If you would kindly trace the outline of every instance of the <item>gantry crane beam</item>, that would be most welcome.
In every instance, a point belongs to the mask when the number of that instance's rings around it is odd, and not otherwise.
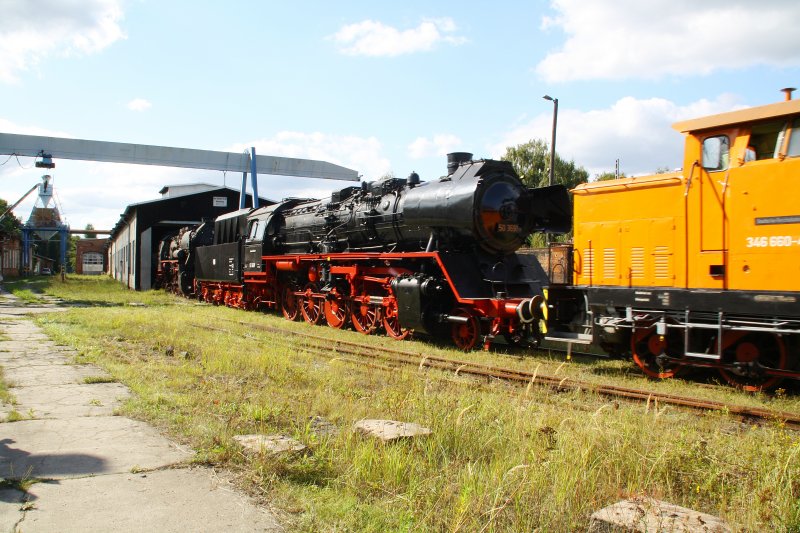
[[[238,153],[100,141],[4,133],[0,133],[0,155],[14,155],[30,157],[49,156],[56,158],[106,162],[125,163],[226,171],[249,172],[253,166],[248,152]],[[354,170],[323,161],[262,155],[256,155],[255,161],[258,174],[355,181],[359,180],[358,173]]]

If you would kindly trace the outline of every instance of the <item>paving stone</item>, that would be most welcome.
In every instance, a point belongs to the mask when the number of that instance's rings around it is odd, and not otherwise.
[[[624,500],[596,512],[590,517],[589,533],[616,533],[620,532],[643,533],[659,532],[680,533],[729,533],[731,529],[726,522],[715,516],[699,512],[672,504],[650,498],[636,498],[628,500]]]
[[[305,445],[295,439],[282,435],[271,435],[252,434],[248,435],[237,435],[233,437],[247,452],[258,454],[264,454],[277,455],[285,453],[302,451],[306,449]]]
[[[131,396],[129,389],[118,383],[98,383],[96,384],[76,384],[24,387],[15,387],[10,390],[16,399],[17,403],[14,407],[18,412],[36,419],[71,418],[85,416],[112,416],[123,401]]]
[[[106,378],[111,379],[109,375],[94,365],[69,365],[64,363],[52,363],[48,365],[34,364],[23,365],[19,364],[9,365],[3,364],[5,380],[12,383],[14,387],[71,384],[84,383],[86,378]]]
[[[122,417],[81,417],[61,420],[31,420],[2,424],[3,437],[0,441],[0,477],[10,479],[33,477],[59,479],[113,473],[126,473],[134,469],[149,469],[160,468],[180,463],[190,458],[192,454],[182,449],[161,435],[149,425]]]
[[[283,531],[271,513],[260,508],[247,498],[234,492],[226,480],[217,478],[211,470],[200,468],[161,471],[135,474],[122,474],[61,481],[57,483],[35,484],[29,489],[32,506],[26,513],[21,525],[25,533],[64,531],[88,533],[127,532],[227,532],[247,533]]]
[[[426,436],[432,433],[430,429],[424,427],[418,424],[388,420],[368,420],[360,420],[354,424],[354,429],[368,435],[374,436],[386,442],[402,438],[406,438]]]
[[[0,367],[7,369],[27,367],[55,366],[62,365],[68,365],[72,364],[71,358],[55,354],[46,355],[42,354],[35,354],[34,358],[17,355],[8,357],[4,357],[2,352],[0,352]]]
[[[6,379],[17,387],[43,385],[64,385],[68,383],[84,383],[86,378],[109,378],[109,375],[93,365],[84,365],[78,366],[74,365],[56,364],[54,365],[44,365],[18,366],[14,368],[5,367],[4,374]]]

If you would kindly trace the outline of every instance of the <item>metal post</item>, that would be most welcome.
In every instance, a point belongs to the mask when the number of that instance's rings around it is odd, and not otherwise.
[[[550,97],[549,95],[546,95],[542,98],[553,102],[554,105],[552,131],[552,138],[550,160],[549,185],[552,186],[554,181],[555,158],[556,150],[557,114],[558,116],[558,99]]]
[[[550,159],[550,164],[548,184],[551,187],[554,183],[555,160],[556,148],[556,137],[557,125],[558,103],[558,99],[545,94],[542,98],[553,102],[554,106],[552,132],[552,137]],[[551,234],[547,232],[546,237],[549,250],[552,238]]]
[[[62,273],[66,267],[66,256],[67,246],[68,228],[63,227],[59,230],[60,240],[60,262]]]
[[[22,234],[22,257],[23,261],[22,268],[23,272],[27,271],[30,264],[31,245],[30,240],[30,230],[23,227]]]
[[[257,183],[256,151],[255,147],[251,147],[251,178],[253,194],[253,208],[258,208],[259,206],[258,190]]]
[[[247,171],[247,166],[244,166],[242,181],[240,192],[239,209],[243,209],[246,207],[246,203]],[[247,154],[246,150],[243,155]],[[249,159],[249,154],[247,156]]]

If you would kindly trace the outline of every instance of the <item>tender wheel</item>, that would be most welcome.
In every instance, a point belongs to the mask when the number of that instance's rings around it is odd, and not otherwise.
[[[297,319],[299,315],[299,303],[293,287],[286,287],[282,294],[281,309],[284,316],[287,320],[293,321]]]
[[[348,317],[348,305],[342,292],[337,288],[333,288],[326,299],[324,305],[324,313],[328,325],[336,329],[341,329],[346,325]]]
[[[351,303],[351,320],[355,329],[360,332],[367,335],[374,333],[380,323],[380,308],[363,301],[356,301]],[[368,301],[368,296],[363,298]]]
[[[729,332],[723,338],[723,362],[730,366],[719,370],[722,377],[729,383],[743,390],[752,392],[775,388],[784,378],[766,375],[763,371],[764,368],[781,370],[787,369],[788,360],[785,343],[780,335],[768,333],[747,333],[743,335],[735,332]]]
[[[480,323],[478,319],[472,312],[467,309],[459,308],[452,315],[466,319],[464,322],[457,322],[452,324],[452,338],[457,347],[462,350],[468,351],[473,349],[480,339]]]
[[[397,302],[394,298],[390,298],[389,303],[384,308],[382,322],[388,336],[398,340],[402,340],[408,337],[412,330],[400,327]]]
[[[303,317],[305,321],[311,324],[318,324],[323,314],[322,299],[313,297],[313,294],[318,292],[318,286],[314,283],[309,283],[304,287],[305,295],[301,298],[300,309]]]
[[[682,365],[664,357],[668,351],[668,336],[657,335],[655,325],[649,324],[644,326],[635,327],[631,336],[631,350],[634,361],[648,377],[656,379],[665,379],[673,377],[681,370]]]

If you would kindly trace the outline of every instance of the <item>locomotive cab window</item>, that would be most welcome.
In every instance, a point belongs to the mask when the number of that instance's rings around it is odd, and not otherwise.
[[[755,159],[759,160],[776,158],[782,147],[786,129],[786,123],[782,121],[771,122],[753,125],[748,146],[748,148],[755,151]]]
[[[730,141],[728,137],[724,135],[720,135],[707,138],[703,141],[702,162],[703,168],[709,171],[722,171],[727,169],[729,164],[729,159]]]
[[[265,226],[266,227],[265,221],[256,220],[251,223],[249,234],[249,240],[262,240]]]
[[[800,156],[800,118],[796,118],[792,123],[790,136],[787,151],[787,156],[792,157],[796,157]]]

